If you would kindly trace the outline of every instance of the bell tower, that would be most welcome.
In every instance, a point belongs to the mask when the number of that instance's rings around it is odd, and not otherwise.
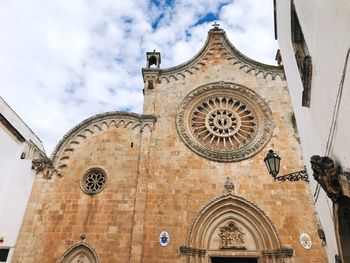
[[[142,72],[144,84],[143,95],[144,93],[144,108],[143,112],[146,114],[153,114],[154,112],[154,103],[155,89],[158,83],[160,83],[159,76],[161,72],[160,66],[161,62],[161,56],[160,52],[156,52],[155,50],[152,52],[147,52],[146,55],[146,61],[147,59],[146,68],[142,68]]]
[[[161,57],[160,52],[156,52],[155,50],[152,52],[148,52],[146,53],[147,61],[147,68],[160,68],[161,61]]]

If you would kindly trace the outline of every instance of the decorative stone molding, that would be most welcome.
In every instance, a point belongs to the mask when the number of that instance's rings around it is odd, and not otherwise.
[[[179,249],[181,254],[188,256],[193,256],[204,257],[206,254],[206,250],[204,249],[202,249],[190,247],[186,245],[181,245]]]
[[[334,202],[339,198],[340,194],[340,185],[338,179],[337,168],[333,160],[327,156],[321,157],[316,155],[311,157],[311,167],[313,171],[313,175],[316,181],[320,184],[327,194],[330,199]]]
[[[235,210],[234,214],[239,217],[240,221],[244,221],[246,226],[250,225],[253,229],[249,229],[248,233],[255,233],[254,239],[257,240],[261,247],[256,248],[262,250],[273,250],[281,247],[275,228],[264,212],[251,202],[241,197],[232,194],[228,195],[224,194],[224,195],[219,196],[208,203],[200,210],[190,225],[187,237],[187,247],[198,247],[208,251],[207,242],[203,242],[203,236],[213,222],[217,221],[216,217],[225,217],[225,210],[228,214]],[[227,217],[228,221],[237,220],[231,214]],[[253,228],[259,227],[257,229]]]
[[[314,155],[310,160],[314,178],[321,186],[333,203],[333,207],[332,207],[335,230],[336,238],[340,254],[338,258],[336,255],[336,261],[348,262],[345,258],[349,255],[348,251],[349,245],[349,238],[345,233],[349,233],[349,223],[348,225],[350,206],[350,169],[337,166],[334,160],[327,156],[320,157],[322,156]]]
[[[340,196],[345,196],[350,197],[350,172],[346,170],[336,166],[335,162],[329,157],[325,156],[322,157],[317,155],[312,156],[310,161],[313,172],[314,179],[318,182],[327,194],[330,199],[334,202],[337,202]]]
[[[189,93],[182,102],[178,110],[176,120],[176,126],[181,138],[188,147],[198,154],[204,157],[215,161],[230,162],[240,161],[251,157],[260,151],[266,144],[272,135],[273,127],[272,113],[267,104],[261,97],[252,90],[248,88],[234,83],[224,82],[218,82],[205,85],[198,88]]]
[[[221,244],[220,248],[223,249],[246,249],[246,247],[242,245],[245,243],[244,238],[245,233],[243,232],[242,228],[238,226],[235,222],[231,220],[225,225],[219,228],[220,231],[219,236],[221,239]]]
[[[343,172],[339,175],[339,179],[341,188],[341,191],[343,195],[350,198],[350,174],[348,170],[347,172]]]
[[[70,130],[56,146],[51,156],[52,165],[56,168],[57,172],[60,174],[62,169],[67,166],[70,156],[79,145],[84,140],[91,135],[110,128],[128,128],[132,130],[137,129],[141,132],[148,127],[151,131],[156,120],[156,117],[152,115],[140,115],[135,113],[123,112],[108,112],[106,113],[96,115],[85,120]]]
[[[282,258],[293,257],[294,253],[294,249],[291,247],[284,247],[274,250],[266,250],[262,251],[262,253],[263,257],[268,258]]]
[[[255,213],[259,215],[263,218],[262,222],[266,223],[271,230],[272,233],[275,233],[275,238],[277,243],[280,244],[275,227],[263,210],[262,210],[256,205],[252,202],[242,197],[236,195],[230,194],[228,195],[224,194],[219,196],[218,196],[210,201],[200,209],[196,216],[192,221],[189,227],[187,238],[187,244],[191,244],[191,240],[194,230],[196,224],[204,214],[210,213],[211,209],[212,211],[217,205],[218,207],[224,203],[229,204],[233,204],[237,203],[244,207],[252,209]]]
[[[159,75],[160,69],[147,68],[143,68],[142,71],[145,88],[150,89],[154,89],[159,82],[160,82],[159,77]]]
[[[231,178],[229,177],[228,176],[224,185],[225,190],[225,194],[228,195],[232,194],[233,196],[234,186],[234,185]]]
[[[32,162],[32,169],[36,170],[36,172],[37,176],[40,172],[42,174],[43,178],[47,179],[51,179],[53,175],[57,175],[60,176],[60,173],[55,168],[51,159],[46,157],[45,158],[39,159],[33,159]]]
[[[180,254],[193,256],[188,258],[189,262],[202,262],[199,257],[194,257],[191,248],[198,248],[202,251],[206,251],[206,255],[213,255],[220,249],[222,253],[227,253],[229,249],[235,250],[235,254],[237,257],[242,249],[242,255],[248,251],[265,251],[266,256],[269,255],[274,256],[275,251],[283,252],[279,250],[281,244],[274,226],[264,212],[255,205],[242,197],[230,194],[224,194],[214,199],[205,205],[198,213],[190,225],[187,238],[187,243],[180,247]],[[273,259],[267,259],[267,262],[274,262]],[[227,236],[229,237],[228,242],[224,241]],[[256,255],[263,257],[264,255],[260,253]],[[224,240],[220,237],[224,237]]]
[[[99,259],[96,253],[93,248],[82,240],[83,241],[79,242],[68,249],[64,254],[61,260],[59,261],[62,263],[83,262],[90,263],[99,263]]]
[[[165,69],[159,69],[159,80],[164,80],[168,83],[172,79],[176,81],[185,77],[193,74],[207,64],[214,52],[218,53],[222,59],[229,61],[248,74],[251,74],[257,77],[261,77],[265,79],[270,76],[272,80],[279,78],[285,81],[283,66],[276,66],[264,64],[253,60],[243,54],[236,48],[232,44],[227,37],[225,31],[219,28],[209,30],[207,39],[201,50],[191,59],[186,62],[176,66]],[[142,69],[143,75],[147,72],[149,72]]]
[[[80,184],[82,191],[86,193],[87,194],[93,195],[98,193],[102,191],[105,187],[107,182],[107,175],[105,171],[100,168],[95,167],[88,170],[81,180]]]

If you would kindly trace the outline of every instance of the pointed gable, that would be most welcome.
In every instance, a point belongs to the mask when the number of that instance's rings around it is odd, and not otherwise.
[[[236,65],[242,70],[247,73],[255,75],[255,76],[265,78],[270,75],[272,80],[279,78],[283,80],[285,79],[283,68],[282,66],[274,66],[258,62],[246,56],[237,49],[229,40],[224,30],[215,26],[213,29],[209,30],[207,39],[204,45],[198,53],[191,59],[179,65],[172,67],[163,69],[157,68],[144,68],[142,71],[145,81],[148,75],[153,74],[151,75],[157,74],[160,81],[165,80],[168,82],[172,79],[177,80],[181,77],[186,77],[187,74],[192,75],[195,71],[200,70],[204,67],[211,66],[222,62],[223,61],[228,61],[234,65]]]

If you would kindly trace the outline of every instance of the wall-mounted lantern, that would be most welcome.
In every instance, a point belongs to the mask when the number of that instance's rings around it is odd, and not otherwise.
[[[277,176],[279,172],[280,168],[280,161],[281,159],[271,148],[268,153],[264,159],[264,161],[268,170],[269,174],[271,174],[274,179],[275,180],[280,181],[284,181],[288,180],[291,181],[297,181],[302,180],[308,182],[309,182],[308,175],[306,169],[305,169],[288,174],[280,176]]]

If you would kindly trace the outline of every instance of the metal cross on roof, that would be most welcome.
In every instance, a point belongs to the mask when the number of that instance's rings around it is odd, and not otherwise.
[[[221,25],[216,22],[214,22],[214,24],[212,26],[217,28],[218,27]]]

